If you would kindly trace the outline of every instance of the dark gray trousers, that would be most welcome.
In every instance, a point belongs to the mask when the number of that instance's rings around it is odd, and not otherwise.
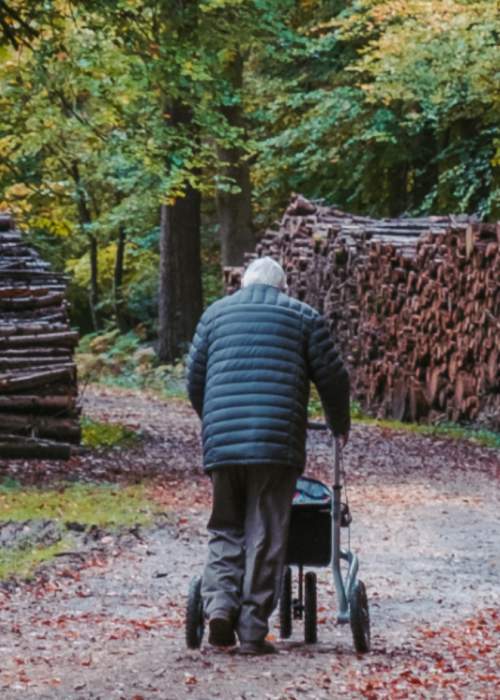
[[[210,618],[219,615],[233,619],[240,641],[259,641],[264,639],[268,632],[268,619],[278,602],[285,559],[292,499],[299,471],[290,467],[258,465],[235,465],[216,469],[211,473],[213,488],[213,509],[208,525],[210,537],[207,563],[203,574],[202,593],[206,615]]]

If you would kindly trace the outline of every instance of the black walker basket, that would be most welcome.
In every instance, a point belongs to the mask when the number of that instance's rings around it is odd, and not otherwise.
[[[304,572],[304,568],[331,567],[337,596],[337,623],[342,624],[350,623],[355,648],[358,653],[364,653],[370,650],[370,627],[368,601],[364,584],[357,577],[359,563],[357,556],[348,549],[341,548],[341,529],[350,527],[351,517],[348,504],[341,501],[341,492],[343,485],[341,462],[341,447],[338,440],[334,438],[334,477],[332,489],[316,479],[299,477],[292,504],[287,554],[279,606],[280,637],[285,640],[291,636],[293,619],[302,619],[304,624],[304,640],[308,643],[317,643],[317,577],[314,571]],[[296,596],[293,596],[292,565],[298,568]],[[345,573],[341,570],[344,564]]]
[[[286,563],[290,565],[318,567],[326,566],[330,563],[332,554],[332,526],[331,519],[332,497],[330,489],[324,483],[305,476],[298,479],[292,505]]]

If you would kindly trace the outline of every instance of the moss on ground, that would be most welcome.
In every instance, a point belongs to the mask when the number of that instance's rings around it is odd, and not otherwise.
[[[110,423],[98,421],[84,416],[81,422],[82,430],[82,444],[87,447],[95,448],[104,447],[108,448],[113,447],[125,447],[130,446],[138,442],[139,438],[138,434],[123,425],[119,423]]]
[[[29,578],[40,564],[50,561],[61,552],[67,550],[71,543],[71,538],[65,538],[54,544],[48,546],[40,545],[35,545],[30,548],[0,548],[0,580],[6,579],[14,575],[25,578]]]
[[[68,522],[76,522],[85,526],[95,525],[107,529],[113,529],[140,524],[146,524],[152,520],[154,509],[147,497],[146,488],[143,484],[123,487],[113,484],[75,484],[54,489],[16,487],[0,485],[0,522],[39,519],[53,520],[63,525]]]
[[[62,485],[58,488],[44,488],[24,487],[12,480],[6,480],[0,486],[0,523],[50,520],[60,524],[62,537],[57,543],[48,545],[36,542],[16,548],[0,547],[0,580],[15,575],[26,577],[42,562],[49,561],[60,552],[71,547],[72,537],[67,525],[77,523],[84,527],[97,526],[108,531],[118,531],[122,528],[150,524],[160,508],[149,498],[146,485],[122,486],[111,484],[75,484],[68,486]]]

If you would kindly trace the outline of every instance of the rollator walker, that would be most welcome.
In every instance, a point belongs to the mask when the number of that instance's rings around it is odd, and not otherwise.
[[[291,638],[293,620],[304,620],[304,639],[307,644],[317,643],[317,577],[314,571],[303,572],[305,568],[331,567],[337,599],[337,624],[350,624],[356,653],[367,653],[370,649],[370,626],[368,600],[364,583],[357,577],[359,566],[358,557],[350,549],[350,535],[349,530],[352,519],[347,500],[342,501],[342,489],[346,489],[342,463],[342,449],[338,438],[332,438],[333,462],[333,484],[331,488],[317,480],[303,476],[298,479],[292,507],[286,562],[279,605],[280,638],[285,639]],[[204,618],[201,594],[201,577],[197,576],[191,580],[188,596],[185,625],[187,648],[194,649],[201,647],[204,631]],[[292,566],[298,567],[297,598],[292,595]],[[308,422],[308,428],[315,430],[328,430],[324,423]],[[348,530],[347,549],[341,546],[342,529]]]

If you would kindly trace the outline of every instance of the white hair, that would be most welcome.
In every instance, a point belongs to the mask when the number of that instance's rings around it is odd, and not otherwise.
[[[282,291],[287,291],[286,277],[285,273],[281,265],[270,257],[266,256],[254,260],[247,268],[243,276],[241,286],[246,287],[252,284],[264,284],[276,287]]]

